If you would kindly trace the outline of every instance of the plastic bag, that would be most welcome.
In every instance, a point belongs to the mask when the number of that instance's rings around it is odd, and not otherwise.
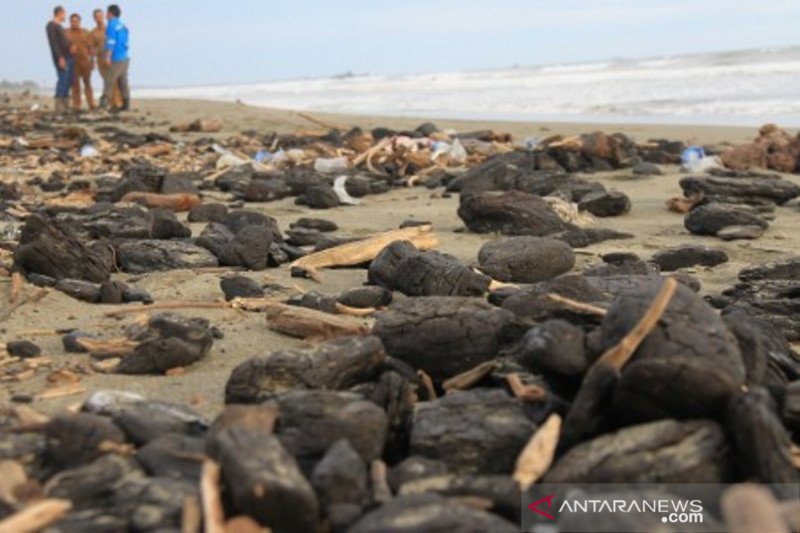
[[[336,158],[317,158],[314,163],[314,170],[321,173],[328,173],[339,172],[347,170],[349,166],[349,160],[345,157],[338,157]]]

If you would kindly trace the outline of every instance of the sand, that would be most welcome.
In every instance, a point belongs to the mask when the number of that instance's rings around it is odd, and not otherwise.
[[[800,233],[795,228],[800,216],[796,207],[778,208],[776,219],[764,237],[755,241],[724,242],[690,235],[683,227],[683,216],[666,210],[665,200],[681,194],[678,182],[681,177],[677,167],[664,167],[665,176],[631,177],[630,170],[590,175],[592,179],[630,195],[634,209],[626,216],[600,220],[599,225],[636,234],[635,239],[606,242],[578,251],[578,267],[600,261],[599,255],[612,251],[630,251],[646,259],[660,249],[691,243],[726,249],[731,261],[713,269],[700,268],[688,270],[703,282],[703,294],[715,293],[735,282],[737,272],[744,267],[793,256],[800,247]],[[85,394],[50,400],[35,400],[34,408],[52,413],[82,400],[89,392],[102,389],[124,389],[159,399],[187,402],[211,417],[222,407],[224,387],[231,370],[248,358],[303,342],[269,331],[264,315],[232,310],[179,310],[185,315],[206,317],[224,333],[224,338],[215,342],[210,356],[176,376],[131,376],[99,374],[82,378]],[[294,205],[294,199],[246,206],[276,217],[282,229],[301,216],[324,217],[338,222],[340,235],[362,235],[395,228],[406,219],[432,221],[442,244],[439,249],[474,264],[481,244],[494,237],[466,233],[456,213],[458,196],[443,198],[441,192],[416,187],[365,198],[360,205],[321,211]],[[17,339],[34,340],[59,367],[64,361],[88,363],[88,356],[64,353],[57,329],[72,328],[101,334],[104,338],[121,335],[125,327],[149,313],[145,307],[120,319],[105,316],[110,310],[135,308],[138,304],[107,306],[84,303],[52,290],[42,300],[19,307],[0,326],[0,343]],[[223,137],[244,130],[287,132],[315,126],[296,113],[231,104],[198,101],[152,100],[137,102],[135,107],[153,122],[145,130],[165,131],[170,123],[213,117],[224,120],[224,130],[217,135]],[[466,131],[490,128],[500,132],[511,132],[516,138],[560,133],[566,135],[597,130],[624,132],[639,141],[660,137],[697,143],[741,142],[752,138],[756,132],[748,128],[694,126],[498,123],[436,120],[438,127]],[[221,300],[219,280],[225,269],[211,272],[174,271],[137,276],[118,274],[114,278],[132,282],[149,291],[156,300]],[[324,283],[290,277],[287,267],[245,275],[284,286],[287,296],[298,289],[332,294],[366,282],[365,269],[324,270]],[[416,127],[423,120],[314,114],[319,119],[332,124],[370,128],[380,125],[398,128]],[[16,394],[35,394],[44,388],[44,372],[29,381],[0,383],[0,398]],[[10,284],[0,282],[0,307],[8,301]],[[193,231],[196,236],[205,224],[193,224]],[[798,175],[786,177],[800,184]],[[192,138],[196,133],[174,136]]]

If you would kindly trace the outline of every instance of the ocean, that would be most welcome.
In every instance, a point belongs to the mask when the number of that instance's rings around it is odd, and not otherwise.
[[[251,105],[301,110],[380,115],[494,120],[751,125],[774,122],[784,126],[800,126],[800,46],[793,47],[638,59],[618,59],[598,62],[540,66],[516,66],[504,69],[400,75],[347,75],[321,79],[306,79],[250,84],[138,89],[137,97],[193,98],[243,102]]]

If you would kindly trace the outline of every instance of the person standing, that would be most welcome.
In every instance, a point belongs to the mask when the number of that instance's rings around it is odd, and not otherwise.
[[[108,22],[106,31],[105,54],[104,61],[109,68],[104,81],[104,92],[101,101],[101,107],[108,107],[109,100],[113,97],[114,85],[119,84],[122,97],[122,105],[120,109],[124,111],[130,109],[130,93],[128,81],[129,58],[128,53],[128,28],[120,21],[121,11],[118,5],[114,4],[109,6],[106,14]]]
[[[74,73],[72,87],[72,102],[74,110],[79,110],[81,106],[81,81],[83,85],[86,99],[90,111],[94,109],[95,105],[91,83],[91,74],[94,69],[94,55],[91,50],[93,45],[90,34],[81,27],[81,16],[73,13],[70,17],[70,27],[66,33],[72,49],[74,58]]]
[[[91,32],[92,45],[95,55],[98,70],[103,80],[108,74],[110,67],[105,60],[106,30],[105,16],[102,9],[95,9],[93,13],[93,18],[95,23],[95,27]],[[113,93],[110,102],[111,107],[119,109],[122,105],[122,98],[118,83],[113,88]]]
[[[72,50],[62,25],[66,17],[66,12],[62,6],[56,6],[53,11],[54,15],[52,20],[46,25],[46,32],[54,64],[57,71],[57,81],[55,93],[55,112],[62,112],[68,111],[69,106],[68,102],[70,87],[72,83],[74,68],[74,60]]]

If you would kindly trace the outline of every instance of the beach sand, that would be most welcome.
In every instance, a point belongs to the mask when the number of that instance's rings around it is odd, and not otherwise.
[[[666,210],[665,201],[681,194],[678,167],[664,167],[664,176],[632,177],[629,170],[592,175],[588,178],[629,194],[634,208],[627,216],[600,220],[598,225],[635,234],[635,239],[610,241],[578,251],[578,267],[599,262],[601,253],[626,250],[647,259],[660,249],[691,243],[717,247],[728,251],[731,261],[712,269],[701,268],[688,270],[703,282],[703,294],[715,293],[735,282],[737,272],[744,267],[793,256],[800,247],[800,232],[796,228],[800,213],[793,207],[778,208],[777,217],[764,237],[755,241],[724,242],[690,235],[683,227],[683,216]],[[35,400],[34,408],[51,413],[82,400],[89,392],[102,389],[121,389],[140,393],[150,398],[188,402],[211,417],[222,407],[224,386],[232,369],[247,358],[303,343],[269,330],[263,314],[229,310],[188,309],[177,311],[187,316],[205,316],[226,335],[215,343],[209,356],[177,376],[133,376],[98,374],[81,379],[87,394],[51,400]],[[260,210],[277,219],[282,229],[303,215],[333,219],[340,227],[339,235],[363,235],[394,228],[407,219],[432,222],[441,242],[439,249],[476,264],[478,248],[493,236],[466,233],[456,213],[458,196],[442,197],[442,191],[415,187],[364,198],[360,205],[321,211],[294,205],[294,198],[263,204],[247,204],[248,208]],[[0,327],[0,343],[17,339],[29,339],[42,346],[43,354],[59,364],[66,359],[89,362],[86,356],[65,353],[55,329],[75,328],[109,337],[121,335],[125,327],[139,318],[135,312],[120,319],[104,316],[114,309],[132,309],[139,304],[108,306],[84,303],[52,290],[43,300],[18,307]],[[296,113],[231,104],[186,100],[148,100],[135,102],[135,107],[153,123],[143,129],[165,132],[169,124],[203,118],[220,118],[225,129],[215,136],[224,137],[245,130],[289,132],[316,126]],[[749,128],[713,127],[708,126],[496,123],[436,120],[438,127],[466,131],[485,129],[511,133],[517,138],[562,134],[567,135],[598,130],[609,132],[622,131],[640,142],[659,137],[702,144],[737,143],[752,139],[757,132]],[[219,281],[224,270],[202,273],[180,270],[139,276],[118,273],[115,278],[127,281],[136,278],[135,284],[149,291],[155,300],[221,300]],[[332,294],[366,282],[366,270],[357,269],[326,270],[323,283],[290,277],[288,267],[245,273],[254,279],[287,286],[289,295],[294,287]],[[315,117],[327,123],[344,126],[414,128],[424,119],[347,116],[314,113]],[[45,373],[21,383],[10,382],[0,385],[0,397],[41,392]],[[0,303],[8,302],[10,285],[0,282]],[[172,134],[179,139],[208,134]],[[193,231],[196,236],[205,224],[193,224]],[[787,176],[791,180],[800,184],[799,176]]]

